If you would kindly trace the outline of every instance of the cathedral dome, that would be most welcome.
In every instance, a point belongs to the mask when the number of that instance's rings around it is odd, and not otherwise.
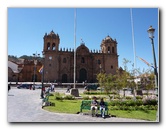
[[[113,41],[111,37],[109,35],[103,40],[108,41]]]
[[[105,39],[106,40],[110,39],[112,38],[108,35]]]
[[[48,34],[51,35],[55,35],[54,31],[53,30]]]
[[[53,29],[47,36],[47,32],[45,35],[45,37],[46,37],[59,38],[59,35],[54,33]]]
[[[85,54],[89,54],[89,49],[85,46],[86,45],[82,43],[76,50],[76,54],[77,53],[82,55],[83,54],[87,55]]]

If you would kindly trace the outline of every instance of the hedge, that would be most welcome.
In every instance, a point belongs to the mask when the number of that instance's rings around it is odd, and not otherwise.
[[[153,99],[151,100],[135,100],[137,101],[132,100],[128,100],[122,101],[118,100],[114,100],[108,103],[111,108],[109,109],[114,110],[157,110],[157,100]]]

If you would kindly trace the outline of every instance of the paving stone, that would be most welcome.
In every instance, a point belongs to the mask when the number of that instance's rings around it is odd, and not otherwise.
[[[112,117],[104,119],[100,117],[91,117],[90,115],[76,114],[56,113],[50,112],[45,110],[41,108],[41,105],[42,99],[40,99],[40,95],[41,91],[40,89],[33,90],[25,89],[21,89],[13,88],[9,91],[7,99],[8,103],[7,104],[7,116],[8,122],[147,122],[149,121],[135,119],[131,119]],[[61,93],[63,90],[61,89],[60,89]],[[64,89],[64,91],[65,93],[66,89]]]

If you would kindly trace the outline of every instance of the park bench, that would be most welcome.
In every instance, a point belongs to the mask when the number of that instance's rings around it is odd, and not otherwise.
[[[80,112],[84,112],[82,111],[85,110],[91,111],[91,104],[92,100],[83,100],[80,107]],[[105,102],[106,106],[105,111],[105,115],[109,115],[108,112],[108,104],[109,103]],[[97,114],[100,114],[99,108],[98,106],[98,111],[99,113]]]

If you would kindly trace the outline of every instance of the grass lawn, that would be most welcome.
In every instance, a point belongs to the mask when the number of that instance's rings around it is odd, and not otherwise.
[[[127,118],[140,119],[144,120],[155,121],[156,119],[156,111],[154,110],[149,110],[148,112],[137,110],[139,111],[131,111],[117,110],[111,110],[113,111],[109,111],[109,113],[117,116],[118,117]]]
[[[52,112],[67,113],[75,114],[80,111],[80,109],[81,101],[79,100],[62,100],[64,101],[56,100],[52,101],[54,100],[50,100],[50,101],[55,103],[55,106],[48,106],[43,108],[45,109]]]
[[[54,96],[50,96],[49,101],[54,102],[55,104],[55,106],[48,106],[44,107],[44,109],[52,112],[64,113],[77,114],[75,113],[80,112],[80,108],[81,102],[83,100],[55,100],[55,97]],[[109,110],[109,114],[114,115],[116,115],[116,117],[129,118],[140,119],[144,120],[155,121],[156,117],[156,110],[149,110],[145,112],[146,111],[135,110],[137,111],[133,111],[117,110]],[[86,112],[86,111],[87,110],[83,111]]]

